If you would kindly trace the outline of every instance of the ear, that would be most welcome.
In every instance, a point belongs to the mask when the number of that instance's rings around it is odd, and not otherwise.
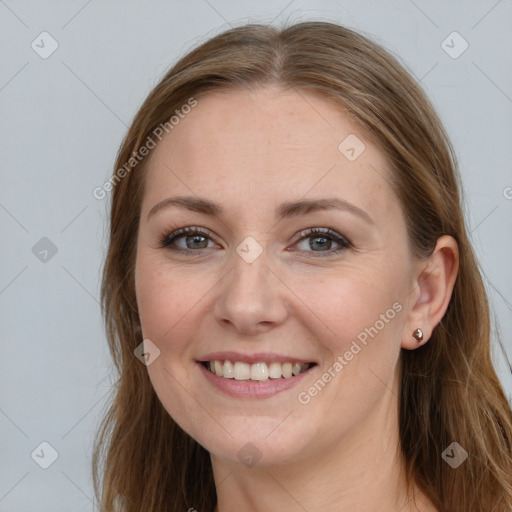
[[[413,350],[426,343],[430,338],[435,327],[443,318],[451,298],[459,267],[459,256],[457,243],[453,237],[446,235],[438,239],[434,251],[428,260],[419,264],[414,284],[413,302],[405,328],[401,347],[408,350]],[[419,341],[413,337],[413,332],[419,328],[423,332],[423,340]]]

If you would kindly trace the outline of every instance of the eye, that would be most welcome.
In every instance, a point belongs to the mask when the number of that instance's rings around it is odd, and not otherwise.
[[[308,255],[308,257],[319,257],[330,256],[352,247],[352,243],[343,236],[329,228],[313,228],[299,232],[294,238],[298,239],[299,241],[296,245],[301,251],[309,253],[318,253],[314,255]]]
[[[195,227],[184,227],[164,236],[160,243],[161,247],[176,251],[201,253],[203,249],[207,249],[213,247],[208,245],[209,242],[213,242],[210,238],[209,232],[201,228]]]
[[[306,257],[322,257],[335,255],[344,250],[352,247],[351,242],[346,238],[330,228],[311,228],[297,233],[293,238],[298,241],[295,245],[302,253],[310,253]],[[202,254],[204,250],[219,246],[212,241],[209,231],[202,228],[196,227],[184,227],[165,235],[160,241],[160,246],[176,252],[180,252]],[[292,252],[297,249],[291,249]]]

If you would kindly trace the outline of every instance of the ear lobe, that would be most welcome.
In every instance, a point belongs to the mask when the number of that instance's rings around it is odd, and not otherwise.
[[[416,280],[416,286],[418,287],[417,298],[409,314],[402,341],[402,347],[409,350],[414,350],[429,340],[435,327],[443,317],[450,301],[458,272],[459,262],[458,244],[452,236],[444,235],[437,240],[436,246],[428,261],[421,264],[419,268]],[[413,332],[419,328],[423,333],[423,338],[420,342],[413,336]]]

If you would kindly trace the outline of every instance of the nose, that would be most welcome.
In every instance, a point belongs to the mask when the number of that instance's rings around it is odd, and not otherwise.
[[[269,262],[264,251],[255,261],[251,262],[246,261],[236,253],[234,253],[232,270],[228,272],[216,288],[217,294],[214,306],[214,315],[224,328],[228,328],[239,334],[252,335],[264,332],[283,323],[288,315],[285,296],[285,287],[278,277],[268,265]]]

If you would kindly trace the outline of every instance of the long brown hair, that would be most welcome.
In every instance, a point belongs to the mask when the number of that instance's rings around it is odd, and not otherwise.
[[[142,340],[134,286],[136,243],[147,158],[140,159],[138,152],[159,126],[166,124],[177,109],[211,90],[232,87],[247,89],[273,84],[298,91],[314,91],[334,100],[386,156],[393,171],[393,185],[406,218],[410,245],[415,256],[429,258],[438,238],[446,234],[456,238],[459,250],[459,271],[449,308],[427,344],[417,350],[400,352],[401,386],[399,413],[399,434],[408,483],[417,485],[441,512],[510,512],[512,508],[512,413],[492,364],[489,307],[479,267],[469,241],[463,214],[460,182],[455,153],[436,113],[422,90],[396,58],[361,34],[333,23],[310,21],[281,28],[254,23],[234,28],[210,39],[179,60],[149,94],[132,123],[118,153],[112,184],[109,243],[103,273],[101,300],[110,351],[119,376],[111,401],[96,436],[92,461],[95,493],[103,512],[122,509],[128,512],[211,511],[217,501],[209,453],[174,422],[155,395],[146,368],[133,353]],[[446,463],[441,454],[454,441],[468,453],[468,458],[456,470]]]

